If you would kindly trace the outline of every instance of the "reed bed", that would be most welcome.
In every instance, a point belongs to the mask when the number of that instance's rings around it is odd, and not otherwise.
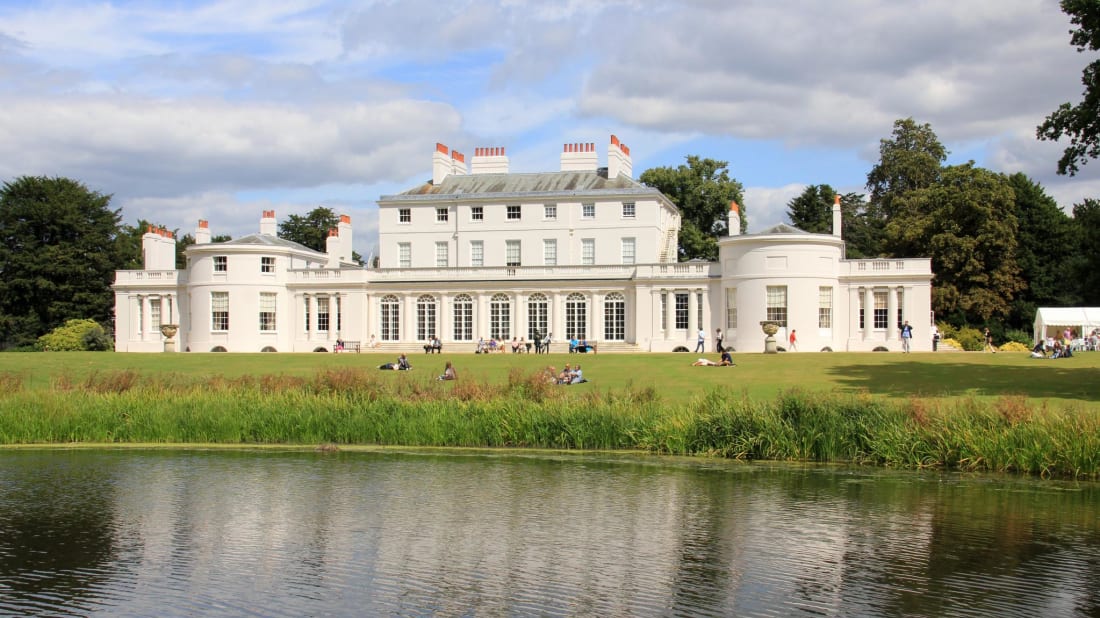
[[[228,378],[177,374],[143,375],[129,370],[93,372],[81,379],[56,377],[48,388],[26,388],[22,374],[0,372],[0,444],[119,443],[314,444],[614,450],[638,450],[660,454],[733,458],[850,463],[901,467],[1025,473],[1049,477],[1100,478],[1100,413],[1090,408],[1049,408],[1014,395],[995,399],[915,399],[904,402],[866,395],[790,390],[771,400],[733,397],[715,388],[687,402],[665,403],[651,386],[602,391],[590,385],[563,387],[550,384],[544,374],[513,369],[506,381],[491,384],[472,380],[443,383],[425,376],[333,367],[308,376],[263,375]]]

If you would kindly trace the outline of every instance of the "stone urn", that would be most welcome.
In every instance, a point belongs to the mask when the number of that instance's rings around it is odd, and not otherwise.
[[[774,354],[778,353],[777,344],[775,336],[779,329],[779,325],[777,323],[770,321],[762,321],[760,323],[762,330],[766,336],[764,353],[769,354]]]
[[[165,338],[164,345],[164,352],[176,352],[176,343],[174,338],[178,331],[179,326],[176,324],[161,324],[160,329],[162,334]]]

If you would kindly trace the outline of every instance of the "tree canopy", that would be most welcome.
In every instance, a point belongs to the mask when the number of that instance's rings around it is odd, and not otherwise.
[[[742,185],[728,175],[728,162],[691,155],[685,158],[687,163],[676,168],[664,167],[647,169],[639,178],[641,182],[662,192],[681,210],[682,220],[679,241],[680,261],[697,258],[716,261],[718,255],[717,239],[728,233],[727,219],[731,200],[739,204],[740,229],[747,232],[747,225]]]
[[[1073,106],[1068,102],[1062,104],[1037,127],[1037,137],[1041,140],[1057,141],[1064,137],[1069,137],[1070,141],[1057,165],[1057,174],[1073,176],[1088,160],[1100,157],[1100,58],[1088,64],[1083,71],[1082,78],[1084,89],[1082,100]],[[1078,52],[1100,51],[1100,3],[1095,0],[1061,0],[1060,6],[1077,28],[1070,31],[1072,45],[1077,47]]]
[[[279,224],[278,234],[280,238],[293,241],[316,251],[325,252],[327,248],[327,240],[329,230],[338,226],[339,216],[332,209],[325,207],[316,207],[304,216],[298,215],[291,215],[283,222]],[[358,253],[352,252],[352,259],[362,265],[362,258]]]
[[[867,188],[870,193],[870,200],[877,214],[885,220],[892,218],[895,213],[892,200],[906,192],[926,188],[939,181],[942,163],[946,160],[947,152],[929,124],[918,125],[911,117],[894,121],[892,138],[880,140],[880,158],[868,175]]]
[[[894,254],[910,256],[927,255],[931,257],[933,273],[933,308],[939,315],[961,315],[964,319],[986,321],[996,316],[1006,316],[1014,296],[1023,286],[1016,260],[1018,226],[1013,191],[1005,176],[968,164],[943,167],[941,181],[926,187],[910,190],[897,196],[894,201],[894,215],[887,224],[885,235],[888,246]]]
[[[841,195],[842,228],[841,234],[845,241],[847,258],[877,257],[880,243],[881,226],[871,225],[868,220],[867,205],[863,194],[848,193]],[[807,186],[801,194],[791,200],[788,204],[787,216],[793,225],[807,232],[826,234],[832,234],[832,209],[837,193],[829,184]]]
[[[113,315],[114,295],[111,288],[115,271],[125,263],[118,244],[120,213],[109,208],[110,197],[88,189],[81,183],[66,178],[22,177],[4,184],[0,192],[0,342],[0,347],[19,347],[32,345],[39,337],[70,319],[86,318],[108,325]]]

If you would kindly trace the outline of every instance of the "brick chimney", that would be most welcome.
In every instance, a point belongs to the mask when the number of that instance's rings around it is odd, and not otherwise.
[[[729,207],[728,220],[728,236],[735,236],[740,235],[740,225],[739,206],[736,202],[731,200]]]
[[[570,171],[585,171],[596,172],[598,165],[598,158],[595,146],[595,143],[565,143],[561,155],[561,171],[565,172]]]
[[[200,219],[195,233],[195,240],[196,244],[209,244],[211,241],[211,233],[209,229],[208,221],[204,219]]]
[[[175,270],[175,249],[176,243],[173,233],[167,229],[149,225],[146,232],[142,238],[143,270]]]
[[[832,207],[832,235],[838,237],[838,238],[842,236],[842,223],[841,200],[840,196],[838,193],[835,197],[834,203]]]
[[[611,135],[611,142],[608,153],[608,179],[614,179],[621,175],[627,177],[632,177],[632,161],[629,148],[625,144],[621,144],[619,140],[615,135]]]
[[[336,268],[340,266],[341,252],[341,241],[339,228],[330,228],[326,242],[327,268]]]
[[[260,223],[260,234],[275,236],[277,235],[277,222],[274,210],[264,210]]]
[[[432,169],[432,183],[436,185],[440,184],[446,177],[452,173],[453,164],[450,155],[450,149],[445,145],[441,143],[436,143],[436,149],[433,154]]]
[[[471,174],[505,173],[509,173],[509,160],[505,153],[505,147],[480,147],[475,149],[475,152],[471,162]]]
[[[352,262],[352,248],[353,240],[351,220],[350,215],[340,215],[339,223],[337,228],[340,241],[340,260],[344,262]]]

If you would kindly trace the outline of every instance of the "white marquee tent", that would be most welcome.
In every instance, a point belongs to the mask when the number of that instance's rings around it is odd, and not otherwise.
[[[1062,308],[1038,308],[1036,315],[1033,330],[1034,339],[1044,338],[1059,333],[1067,327],[1075,330],[1079,337],[1086,336],[1095,329],[1100,328],[1100,307],[1066,307]]]

